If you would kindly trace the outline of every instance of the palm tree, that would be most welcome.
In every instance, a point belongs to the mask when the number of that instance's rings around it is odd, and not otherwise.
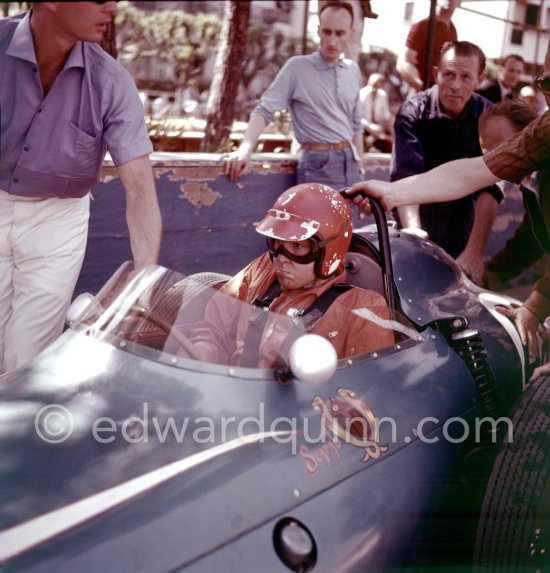
[[[220,151],[229,148],[229,140],[234,114],[235,103],[245,62],[247,32],[251,7],[249,0],[226,0],[221,34],[207,106],[207,120],[204,137],[201,144],[201,151],[206,152]]]

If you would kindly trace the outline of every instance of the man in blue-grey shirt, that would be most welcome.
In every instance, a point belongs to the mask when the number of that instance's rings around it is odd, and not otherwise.
[[[482,78],[485,65],[485,56],[479,47],[469,42],[457,41],[443,44],[435,71],[436,84],[427,90],[420,92],[402,104],[394,122],[395,137],[390,168],[390,179],[394,181],[415,174],[420,174],[451,160],[482,155],[478,132],[478,119],[484,109],[493,104],[474,92]],[[475,197],[469,196],[455,201],[416,206],[399,207],[399,217],[403,228],[418,233],[425,231],[430,239],[445,249],[474,281],[481,282],[483,270],[483,250],[496,215],[496,208],[504,195],[498,186],[494,185],[480,191]]]
[[[257,141],[264,128],[272,121],[275,112],[288,109],[291,113],[294,136],[301,146],[302,152],[298,165],[297,182],[318,182],[337,188],[349,185],[360,180],[363,167],[363,135],[361,105],[359,93],[362,86],[360,70],[355,62],[343,58],[342,54],[350,37],[353,21],[353,9],[348,3],[330,2],[321,7],[319,28],[320,46],[318,52],[310,55],[293,57],[282,68],[253,111],[241,144],[238,149],[224,158],[225,173],[234,181],[246,172]]]
[[[161,221],[152,171],[148,156],[152,149],[144,124],[143,108],[133,81],[125,69],[98,46],[116,9],[116,1],[103,2],[38,2],[25,14],[0,20],[0,261],[0,373],[18,367],[44,348],[62,332],[65,314],[82,264],[86,243],[89,212],[89,191],[98,182],[105,151],[109,149],[126,192],[128,225],[133,258],[144,263],[156,262],[160,247]]]

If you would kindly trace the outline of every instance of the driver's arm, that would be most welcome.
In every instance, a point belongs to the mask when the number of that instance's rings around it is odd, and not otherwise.
[[[204,318],[193,330],[189,337],[189,339],[198,355],[203,361],[219,364],[229,364],[236,349],[237,327],[238,320],[229,306],[233,299],[237,305],[239,301],[221,293],[217,293],[206,303]],[[183,347],[180,353],[185,354]]]
[[[249,318],[243,314],[251,306],[242,302],[247,300],[249,273],[255,262],[253,261],[222,286],[208,301],[205,306],[204,317],[193,329],[189,337],[190,340],[201,359],[209,362],[221,364],[232,364],[242,333],[242,323]]]

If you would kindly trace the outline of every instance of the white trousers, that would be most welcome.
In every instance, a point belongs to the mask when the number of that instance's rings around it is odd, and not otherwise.
[[[60,335],[63,329],[65,317],[83,261],[88,233],[89,207],[89,194],[82,198],[61,199],[57,198],[31,199],[16,197],[0,191],[0,373],[15,369],[31,359]]]

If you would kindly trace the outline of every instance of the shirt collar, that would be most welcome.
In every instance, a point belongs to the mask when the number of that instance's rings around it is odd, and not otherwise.
[[[36,57],[30,24],[31,11],[28,11],[18,24],[16,28],[9,46],[6,52],[7,55],[22,59],[37,65]],[[83,42],[79,41],[72,49],[67,58],[63,69],[74,67],[84,67],[83,48]]]
[[[503,99],[505,99],[507,95],[512,93],[510,89],[506,88],[501,82],[497,80],[497,85],[499,86],[502,100]]]
[[[435,84],[427,90],[429,94],[429,108],[430,118],[441,117],[445,115],[442,111],[439,102],[439,93],[438,86],[439,85]]]
[[[30,26],[30,10],[19,22],[16,28],[11,41],[6,52],[7,55],[23,59],[36,64],[36,59]]]
[[[323,70],[330,69],[334,67],[346,67],[346,60],[341,55],[338,64],[331,64],[326,61],[322,56],[319,49],[315,53],[311,54],[311,58],[316,69],[319,70]]]
[[[65,63],[64,68],[65,69],[72,67],[79,67],[84,68],[84,59],[83,54],[84,44],[82,41],[78,41],[69,54]]]

